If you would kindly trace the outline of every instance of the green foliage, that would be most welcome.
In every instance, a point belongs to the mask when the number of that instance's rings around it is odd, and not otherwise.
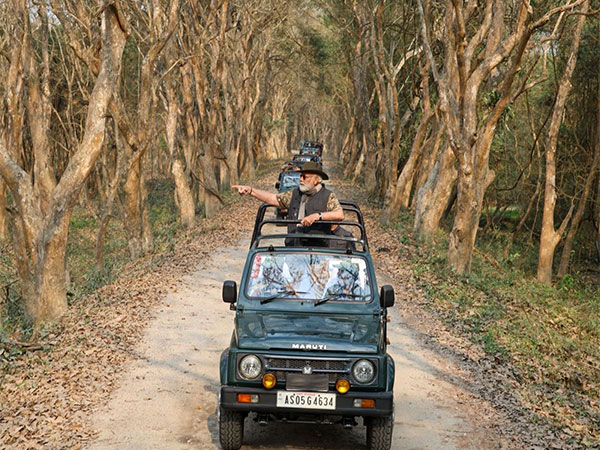
[[[563,276],[563,277],[557,284],[558,288],[563,291],[567,291],[572,290],[575,286],[575,280],[573,276],[569,274],[567,274]]]
[[[114,261],[107,260],[101,267],[91,266],[87,272],[83,274],[82,279],[83,282],[80,289],[82,294],[88,294],[109,283],[115,279],[115,273],[118,273],[118,268],[113,265]]]
[[[459,276],[451,272],[443,262],[448,248],[445,236],[436,236],[435,242],[421,243],[413,254],[413,271],[415,279],[430,299],[430,308],[437,312],[449,328],[466,335],[484,351],[495,359],[510,362],[516,369],[523,381],[520,392],[532,402],[544,403],[544,410],[555,410],[555,420],[563,424],[584,420],[597,414],[597,406],[589,401],[600,396],[600,293],[597,279],[594,284],[577,273],[563,277],[554,287],[535,282],[536,246],[520,244],[514,245],[503,265],[493,261],[502,261],[503,241],[491,236],[479,241],[473,260],[471,275]],[[400,235],[409,227],[410,223],[398,223]]]
[[[80,215],[71,217],[69,226],[71,230],[79,230],[86,229],[95,228],[96,224],[96,219],[92,216],[81,216]]]
[[[174,251],[175,240],[175,236],[178,231],[182,229],[182,225],[178,221],[178,212],[175,204],[172,200],[174,195],[174,183],[170,180],[154,181],[148,197],[150,210],[150,220],[152,225],[155,248],[156,252],[166,251],[170,252]]]

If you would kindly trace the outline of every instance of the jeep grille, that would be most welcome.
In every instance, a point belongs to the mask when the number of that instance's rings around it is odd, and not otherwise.
[[[284,382],[286,373],[302,373],[303,368],[308,366],[311,367],[313,373],[328,374],[330,382],[335,382],[340,375],[349,373],[350,369],[350,360],[342,359],[304,359],[292,358],[268,357],[266,360],[266,370],[275,372],[278,382]]]

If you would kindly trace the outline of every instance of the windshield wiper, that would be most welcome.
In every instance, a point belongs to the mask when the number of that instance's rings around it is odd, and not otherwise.
[[[325,303],[330,300],[334,300],[346,297],[356,299],[356,298],[360,298],[362,299],[367,297],[369,295],[364,295],[340,293],[334,293],[336,294],[332,294],[327,297],[320,299],[315,300],[314,302],[314,306],[317,306],[321,304]]]
[[[260,301],[261,304],[264,304],[276,299],[282,298],[286,298],[287,296],[301,294],[305,294],[309,292],[301,291],[297,291],[293,289],[280,289],[274,294],[268,297],[262,298]]]

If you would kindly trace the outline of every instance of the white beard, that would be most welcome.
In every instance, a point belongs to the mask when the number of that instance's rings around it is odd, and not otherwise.
[[[317,186],[310,186],[302,183],[299,185],[299,189],[302,194],[309,196],[311,196],[315,194],[320,190],[321,186],[319,183]]]

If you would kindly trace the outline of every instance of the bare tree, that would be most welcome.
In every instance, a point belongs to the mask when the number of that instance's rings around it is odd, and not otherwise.
[[[431,170],[425,171],[417,189],[414,203],[415,211],[414,232],[420,239],[431,239],[438,228],[442,216],[449,202],[457,176],[457,171],[455,165],[456,160],[447,138],[441,143],[443,148],[440,152],[438,147],[433,147],[436,151],[429,156]],[[420,1],[418,5],[422,24],[421,31],[424,50],[429,62],[427,66],[437,76],[437,66],[432,66],[433,56],[431,48],[431,41],[436,34],[433,30],[440,28],[442,34],[446,25],[441,25],[438,18],[432,14],[430,0],[424,3]],[[452,63],[452,53],[446,53],[444,79],[447,86],[452,86],[456,89],[458,82],[458,75],[456,65]],[[435,115],[442,118],[444,126],[440,128],[447,135],[447,124],[443,115],[442,100],[441,94],[434,110]],[[446,42],[446,36],[441,36],[442,41]]]
[[[376,150],[371,125],[369,110],[369,93],[367,83],[367,72],[369,67],[368,36],[369,30],[366,6],[363,2],[353,0],[352,5],[355,17],[353,58],[352,63],[352,78],[356,105],[357,123],[359,125],[362,150],[357,160],[350,162],[355,163],[353,179],[356,179],[365,163],[365,186],[368,192],[374,194],[377,185],[376,180],[375,154]]]
[[[544,202],[540,240],[537,276],[538,281],[548,284],[552,283],[552,271],[555,248],[562,238],[571,219],[574,207],[573,201],[569,210],[556,231],[554,224],[555,207],[557,195],[556,188],[556,154],[559,129],[562,122],[566,101],[572,86],[571,79],[577,60],[577,56],[582,30],[589,4],[587,0],[581,2],[580,12],[570,45],[568,60],[559,84],[551,121],[548,132],[545,149],[546,163],[544,198]],[[594,176],[589,176],[584,193],[586,199]],[[578,213],[582,216],[584,203]]]
[[[379,1],[371,12],[370,22],[371,27],[369,44],[372,52],[374,71],[374,81],[379,107],[379,117],[377,129],[377,164],[379,168],[378,189],[384,200],[384,212],[381,219],[385,223],[398,212],[399,195],[397,195],[398,183],[398,166],[401,149],[400,145],[405,129],[422,98],[417,87],[408,106],[401,109],[398,78],[405,65],[412,59],[417,57],[421,52],[420,48],[413,48],[417,42],[414,36],[407,50],[399,46],[400,39],[388,38],[388,46],[384,37],[384,2]],[[388,20],[398,21],[395,10],[387,10],[392,16]],[[407,14],[398,14],[399,17],[407,17]],[[405,23],[400,29],[408,28]]]
[[[14,1],[0,4],[0,19],[2,23],[2,28],[5,32],[0,40],[3,57],[0,61],[0,70],[5,74],[2,89],[2,111],[0,133],[1,142],[8,150],[15,161],[20,161],[19,145],[22,138],[25,114],[24,107],[21,97],[24,85],[22,74],[22,51],[24,47],[20,44],[24,41],[25,28],[19,25],[19,20],[24,16],[13,13],[23,6]],[[0,177],[0,238],[8,236],[7,197],[6,199],[7,187]]]
[[[448,265],[458,273],[470,272],[472,254],[475,241],[485,193],[495,175],[489,166],[489,153],[498,122],[507,105],[529,87],[520,85],[515,91],[513,85],[528,47],[528,43],[533,32],[547,23],[553,16],[576,7],[585,0],[573,1],[549,10],[537,21],[531,22],[533,10],[528,1],[518,2],[515,19],[508,24],[512,27],[507,34],[505,16],[507,4],[499,0],[488,0],[484,10],[477,8],[475,2],[464,4],[456,0],[446,2],[444,33],[445,56],[445,73],[439,73],[431,49],[428,24],[423,20],[422,35],[434,78],[438,85],[441,108],[446,124],[449,145],[456,158],[458,171],[456,213],[449,241]],[[484,119],[480,121],[478,111],[478,95],[484,83],[493,74],[498,89],[498,99]],[[423,5],[421,0],[418,7],[424,20]],[[501,73],[497,69],[502,63],[506,64]]]
[[[186,154],[193,154],[195,164],[193,173],[200,186],[199,191],[200,200],[204,205],[205,216],[211,217],[220,209],[223,202],[220,193],[219,181],[217,175],[220,165],[217,159],[222,153],[223,123],[222,95],[224,82],[224,56],[230,4],[229,0],[212,0],[206,6],[198,0],[194,0],[187,5],[190,13],[183,18],[185,30],[181,39],[181,44],[189,58],[182,73],[184,90],[182,107],[184,111],[194,111],[198,117],[185,117],[186,142],[184,146]]]
[[[125,218],[124,222],[127,235],[130,254],[132,258],[136,258],[152,249],[153,245],[152,231],[150,225],[147,197],[147,175],[145,162],[149,146],[156,131],[150,126],[157,107],[156,97],[161,75],[157,69],[159,57],[178,26],[180,0],[169,2],[157,2],[131,3],[129,13],[136,23],[136,30],[145,37],[138,46],[142,61],[139,70],[139,82],[135,112],[128,115],[126,102],[118,95],[111,104],[111,113],[125,139],[125,144],[132,148],[132,156],[128,164],[128,169],[124,189],[126,198],[124,206]],[[128,120],[132,116],[134,121]]]
[[[273,88],[273,92],[270,103],[271,121],[271,129],[268,135],[267,142],[267,157],[271,159],[283,158],[288,154],[287,141],[288,143],[287,124],[287,113],[292,92],[289,83],[281,82]]]
[[[167,113],[166,122],[166,130],[167,142],[171,163],[171,173],[175,182],[175,202],[178,208],[180,222],[185,226],[189,226],[193,224],[195,216],[195,206],[193,197],[189,182],[184,169],[184,160],[180,156],[177,137],[178,124],[178,120],[180,113],[179,101],[174,84],[173,76],[169,76],[165,86],[166,96],[165,100]]]
[[[97,189],[101,204],[98,215],[98,227],[96,231],[96,242],[95,263],[96,269],[100,269],[104,262],[104,245],[106,233],[110,220],[113,214],[113,206],[118,193],[118,189],[127,168],[126,161],[131,155],[125,149],[117,127],[112,120],[114,132],[113,139],[115,145],[109,145],[105,152],[102,153],[100,160],[97,164],[96,171],[102,173],[102,180],[97,183]]]
[[[101,40],[101,56],[98,74],[89,101],[87,118],[81,142],[68,164],[58,183],[51,193],[45,193],[43,197],[49,199],[47,210],[43,210],[36,194],[42,187],[39,181],[24,169],[21,162],[13,157],[18,151],[7,149],[4,142],[0,143],[0,174],[9,187],[16,206],[12,218],[22,292],[30,315],[36,318],[37,324],[56,319],[62,315],[66,308],[65,265],[66,242],[69,220],[80,190],[91,170],[101,150],[104,137],[108,104],[113,94],[121,64],[121,57],[125,43],[127,26],[123,19],[118,1],[102,4],[100,11],[101,23],[98,36]],[[29,16],[27,8],[19,10]],[[22,65],[28,64],[26,56]]]

